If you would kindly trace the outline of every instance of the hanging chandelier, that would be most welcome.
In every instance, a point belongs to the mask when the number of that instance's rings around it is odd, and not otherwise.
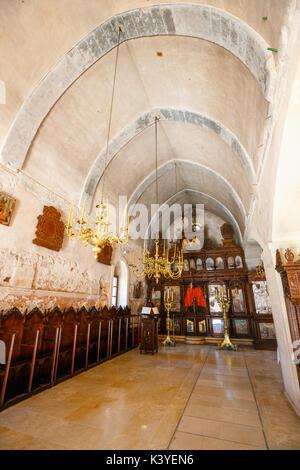
[[[130,263],[129,265],[134,275],[139,279],[144,278],[151,279],[155,279],[157,285],[160,278],[171,279],[175,280],[181,277],[183,269],[183,250],[176,252],[176,244],[175,242],[173,254],[171,257],[169,251],[166,247],[165,240],[164,243],[163,253],[160,253],[159,240],[157,237],[154,242],[155,246],[154,255],[151,255],[147,247],[147,242],[146,240],[144,251],[140,250],[140,255],[138,259],[135,258],[135,255],[130,253]],[[157,125],[159,117],[155,115],[155,160],[156,182],[156,206],[158,206],[158,173],[157,164],[158,160],[157,141]]]
[[[102,177],[102,183],[101,202],[96,207],[98,210],[94,228],[89,228],[89,219],[86,221],[84,220],[86,201],[85,199],[80,220],[76,222],[76,226],[73,233],[73,221],[74,217],[73,210],[73,205],[71,205],[69,214],[68,223],[65,228],[69,239],[76,239],[82,242],[85,246],[89,245],[93,246],[92,250],[96,259],[103,249],[107,246],[115,247],[117,245],[124,245],[128,243],[129,237],[129,216],[126,217],[126,212],[124,211],[123,223],[120,229],[120,233],[109,230],[110,223],[109,218],[109,202],[108,199],[105,206],[103,202],[104,198],[105,179],[111,129],[112,114],[115,92],[115,88],[119,53],[120,37],[122,30],[120,26],[118,28],[118,41],[116,51],[111,102],[110,109],[108,127],[105,156],[104,169]]]

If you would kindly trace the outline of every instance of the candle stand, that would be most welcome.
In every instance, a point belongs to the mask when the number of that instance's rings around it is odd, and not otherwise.
[[[175,342],[171,339],[170,334],[170,311],[172,306],[173,296],[173,291],[171,296],[169,287],[165,293],[164,301],[165,300],[164,304],[167,311],[167,318],[166,323],[167,331],[167,335],[166,339],[162,342],[162,345],[165,346],[175,347]]]
[[[229,334],[228,321],[227,313],[228,313],[230,306],[231,301],[230,298],[230,293],[228,288],[227,290],[227,294],[226,296],[226,290],[224,295],[224,289],[222,289],[222,294],[220,298],[217,288],[216,291],[216,299],[218,304],[222,309],[223,313],[224,325],[224,338],[222,342],[218,345],[218,350],[224,350],[222,349],[237,351],[237,345],[235,345],[231,342]]]

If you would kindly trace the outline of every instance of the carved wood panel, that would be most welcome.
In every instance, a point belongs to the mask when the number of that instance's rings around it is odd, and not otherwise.
[[[100,263],[111,266],[111,261],[113,249],[112,248],[110,245],[106,245],[98,255],[97,260]]]
[[[55,208],[51,206],[44,206],[43,214],[38,216],[38,221],[35,236],[36,234],[36,238],[32,242],[32,243],[55,251],[59,251],[62,246],[64,235],[64,224],[61,220],[61,215],[59,211]]]

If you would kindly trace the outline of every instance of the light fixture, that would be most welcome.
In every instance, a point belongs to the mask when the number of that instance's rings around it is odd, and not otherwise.
[[[192,230],[193,232],[197,232],[201,230],[202,226],[196,219],[196,211],[195,207],[193,207],[192,212]]]
[[[96,207],[98,210],[97,218],[93,229],[89,227],[89,218],[86,222],[84,219],[86,200],[85,199],[80,220],[76,222],[77,227],[73,234],[73,206],[71,205],[68,222],[66,229],[67,234],[70,239],[79,239],[85,246],[89,244],[93,246],[92,250],[96,259],[105,246],[115,247],[117,245],[124,245],[128,243],[129,235],[129,217],[126,218],[126,212],[124,212],[123,224],[120,229],[120,233],[114,232],[109,230],[110,223],[109,218],[109,203],[108,199],[105,207],[104,202],[104,195],[106,168],[109,146],[111,128],[112,114],[115,92],[115,88],[119,53],[120,37],[122,30],[120,26],[118,28],[118,41],[117,45],[113,81],[112,93],[109,117],[104,168],[102,178],[103,182],[102,183],[101,202]]]
[[[157,285],[161,277],[175,280],[181,277],[183,269],[183,250],[177,253],[176,250],[176,243],[174,246],[173,256],[170,257],[169,248],[166,248],[165,240],[164,243],[163,253],[160,255],[159,244],[159,239],[155,238],[155,248],[153,256],[149,253],[147,246],[147,242],[145,243],[145,247],[142,255],[142,250],[140,250],[140,257],[136,261],[135,256],[130,253],[130,267],[135,276],[139,279],[144,278],[155,279]],[[155,115],[155,161],[156,183],[156,206],[158,206],[158,171],[157,166],[158,161],[157,140],[157,126],[159,117]]]

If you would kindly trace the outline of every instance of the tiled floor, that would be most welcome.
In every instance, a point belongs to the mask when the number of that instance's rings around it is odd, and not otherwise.
[[[280,369],[276,363],[275,353],[245,349],[235,352],[216,351],[216,346],[178,345],[174,348],[160,349],[157,355],[141,355],[135,350],[112,360],[6,410],[0,413],[0,449],[182,449],[300,449],[300,421],[288,403],[283,393]]]

